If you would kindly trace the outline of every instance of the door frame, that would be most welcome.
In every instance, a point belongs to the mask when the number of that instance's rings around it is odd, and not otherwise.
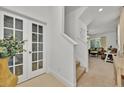
[[[23,47],[26,51],[27,52],[23,52],[23,75],[19,76],[18,75],[19,80],[18,83],[20,83],[32,78],[33,77],[40,75],[40,74],[37,74],[41,72],[40,70],[38,73],[38,70],[36,74],[32,75],[30,70],[32,69],[31,64],[28,63],[31,62],[32,64],[31,56],[30,58],[29,50],[32,50],[30,44],[32,45],[31,41],[32,39],[32,25],[30,25],[32,22],[35,23],[42,25],[44,29],[43,38],[44,41],[42,42],[44,42],[43,47],[44,47],[43,50],[44,48],[43,59],[44,63],[43,67],[44,67],[41,74],[42,74],[46,72],[46,63],[47,65],[46,58],[46,25],[35,21],[30,20],[32,19],[25,18],[13,13],[6,11],[0,10],[0,31],[1,29],[0,39],[2,39],[4,35],[4,15],[6,15],[10,16],[14,18],[14,22],[16,17],[17,18],[23,20],[23,40],[27,40],[27,41],[23,46]],[[15,26],[13,28],[13,30],[15,30]],[[15,22],[14,23],[13,25],[15,25]]]
[[[29,79],[37,76],[42,74],[46,73],[46,63],[47,65],[46,60],[46,25],[43,24],[35,21],[29,20],[28,21],[28,28],[29,26],[28,35],[28,50],[29,56],[28,54],[29,58],[28,56],[28,62],[31,62],[31,64],[28,65],[28,72],[29,74],[28,75]],[[43,26],[43,68],[35,71],[32,71],[32,27],[32,23]]]
[[[15,29],[16,31],[15,26],[15,18],[23,20],[23,31],[22,29],[23,33],[23,40],[26,40],[25,34],[26,32],[25,33],[26,29],[26,26],[24,26],[28,23],[26,23],[26,19],[17,15],[16,15],[12,13],[10,13],[6,11],[0,11],[0,22],[1,20],[0,25],[1,29],[0,27],[2,34],[1,32],[1,36],[0,34],[1,38],[4,38],[4,15],[6,15],[12,17],[13,17],[14,22],[13,25],[15,27],[12,28],[14,33],[13,34],[14,38],[15,36]],[[22,62],[23,68],[23,75],[18,76],[19,80],[18,78],[18,83],[20,83],[26,80],[27,80],[27,72],[26,74],[27,70],[27,63],[26,65],[27,60],[26,55],[27,57],[27,52],[23,52],[22,55],[23,53],[23,64]],[[27,46],[26,42],[23,46],[23,48],[27,50],[26,44]],[[14,64],[15,66],[15,63],[13,60]],[[15,55],[14,58],[15,60]]]

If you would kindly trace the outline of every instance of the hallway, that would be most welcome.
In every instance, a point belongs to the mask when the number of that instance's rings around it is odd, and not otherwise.
[[[93,57],[91,57],[90,60],[89,68],[89,72],[84,74],[80,79],[78,82],[78,87],[114,87],[115,85],[115,80],[114,71],[113,64],[109,63],[105,63],[104,61],[99,58]],[[19,87],[65,87],[64,83],[63,85],[62,82],[57,79],[52,75],[48,74],[44,74],[25,82],[18,85],[16,86]]]
[[[89,72],[83,75],[78,82],[78,86],[81,87],[111,87],[115,86],[115,80],[114,71],[113,64],[111,63],[105,63],[103,59],[102,61],[100,58],[95,57],[91,57],[90,59],[89,68]]]

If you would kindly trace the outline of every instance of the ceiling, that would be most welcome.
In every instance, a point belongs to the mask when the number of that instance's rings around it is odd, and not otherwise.
[[[77,9],[81,7],[82,6],[65,6],[65,13],[66,15]]]
[[[88,33],[91,35],[102,33],[108,32],[111,31],[116,31],[118,22],[119,20],[120,10],[121,8],[117,6],[91,6],[87,8],[81,16],[80,19],[86,24],[88,29]],[[104,10],[101,12],[99,12],[100,7],[101,8]]]
[[[121,7],[119,6],[90,6],[86,8],[86,9],[80,17],[80,19],[81,19],[83,23],[87,25],[88,33],[88,34],[93,35],[94,35],[98,34],[112,31],[116,31],[118,22],[119,22],[119,18]],[[69,9],[65,12],[69,13],[79,8],[79,7],[72,6],[67,8]],[[101,12],[99,12],[100,7],[101,8],[104,10]]]

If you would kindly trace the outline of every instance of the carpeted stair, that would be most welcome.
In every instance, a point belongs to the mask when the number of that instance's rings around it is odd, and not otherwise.
[[[77,82],[83,74],[84,74],[86,69],[84,68],[86,67],[81,67],[79,62],[76,62],[76,74]]]

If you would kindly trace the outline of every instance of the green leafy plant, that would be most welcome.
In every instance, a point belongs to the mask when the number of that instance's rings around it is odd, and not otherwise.
[[[0,58],[9,57],[14,56],[18,53],[20,53],[26,50],[23,49],[23,46],[25,42],[23,39],[23,41],[19,41],[13,38],[14,37],[10,37],[8,38],[0,39]]]

